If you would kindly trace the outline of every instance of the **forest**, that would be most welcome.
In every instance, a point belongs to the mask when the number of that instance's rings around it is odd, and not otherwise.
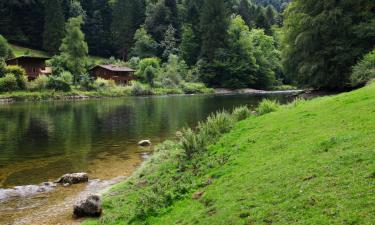
[[[375,75],[364,68],[353,74],[355,64],[372,64],[363,60],[370,58],[375,44],[375,3],[370,0],[329,1],[295,0],[291,2],[284,0],[98,0],[27,0],[13,1],[7,0],[0,3],[0,34],[4,37],[2,43],[8,42],[47,51],[54,56],[51,62],[57,78],[66,71],[72,73],[72,83],[87,82],[87,70],[94,65],[86,59],[88,55],[110,58],[107,62],[127,65],[137,69],[137,76],[142,82],[152,86],[168,86],[179,85],[181,80],[189,82],[202,82],[211,87],[270,89],[285,84],[318,89],[341,90],[355,87],[367,81]],[[2,56],[7,59],[10,55],[7,50],[3,50]]]

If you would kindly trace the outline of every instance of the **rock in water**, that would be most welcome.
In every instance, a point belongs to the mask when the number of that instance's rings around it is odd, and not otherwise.
[[[143,140],[139,142],[138,145],[141,146],[145,146],[143,147],[147,146],[151,146],[151,141],[149,140]]]
[[[66,174],[62,176],[62,177],[58,179],[57,183],[64,184],[75,184],[79,183],[88,182],[88,177],[87,173],[75,173],[71,174]]]
[[[91,194],[86,197],[76,202],[73,207],[73,212],[74,216],[78,218],[85,217],[98,217],[101,215],[102,211],[101,199],[99,195],[93,194]]]

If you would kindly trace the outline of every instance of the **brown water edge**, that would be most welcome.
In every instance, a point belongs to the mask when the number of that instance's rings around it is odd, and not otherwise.
[[[82,196],[88,193],[93,193],[102,192],[110,186],[123,180],[132,174],[142,161],[145,153],[149,153],[153,150],[150,148],[141,148],[136,146],[132,146],[126,152],[113,155],[114,154],[103,153],[96,159],[90,162],[87,172],[91,181],[87,184],[79,184],[66,187],[59,186],[49,192],[42,193],[28,197],[19,197],[2,202],[0,202],[0,224],[79,224],[82,220],[77,220],[72,217],[72,211],[74,202]],[[33,165],[41,165],[34,161],[32,163],[21,166],[23,168]],[[39,163],[47,163],[45,159]],[[0,169],[0,174],[6,171],[6,167],[2,172]]]

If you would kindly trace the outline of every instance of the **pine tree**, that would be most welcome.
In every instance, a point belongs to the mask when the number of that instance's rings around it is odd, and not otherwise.
[[[141,25],[143,22],[145,14],[145,4],[144,0],[118,0],[115,5],[113,15],[112,31],[114,35],[115,45],[117,51],[119,55],[123,59],[127,59],[131,49],[134,43],[133,38],[136,31]]]
[[[59,46],[61,45],[61,41],[64,36],[64,28],[65,20],[62,9],[60,0],[50,0],[45,2],[45,12],[43,40],[43,48],[47,51],[54,54],[58,52]]]
[[[205,0],[201,16],[201,24],[200,31],[201,29],[202,40],[201,57],[208,59],[208,61],[212,61],[216,55],[217,51],[226,47],[227,30],[229,22],[229,18],[225,4],[225,0]]]
[[[112,48],[111,35],[111,31],[110,27],[112,19],[112,11],[108,1],[106,0],[82,0],[82,6],[86,13],[86,17],[85,22],[82,29],[85,34],[86,39],[89,47],[90,54],[104,56],[111,56]]]
[[[200,47],[199,42],[196,37],[191,25],[187,24],[183,27],[182,38],[180,46],[181,55],[185,62],[190,66],[194,65],[196,63],[200,53]]]
[[[73,18],[69,19],[66,25],[66,34],[63,40],[60,48],[61,56],[64,61],[67,68],[74,76],[74,81],[77,82],[79,76],[85,74],[86,70],[85,66],[88,54],[88,47],[83,33],[81,30],[81,28],[83,21],[82,17]]]

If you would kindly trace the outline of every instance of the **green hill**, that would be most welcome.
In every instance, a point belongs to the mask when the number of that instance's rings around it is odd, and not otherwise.
[[[282,107],[278,111],[262,116],[252,117],[236,124],[234,128],[216,143],[208,148],[208,152],[191,167],[182,171],[173,158],[178,147],[170,143],[170,150],[157,152],[132,179],[115,187],[104,198],[104,214],[100,221],[87,221],[86,224],[158,224],[162,225],[173,224],[299,224],[374,224],[375,217],[375,83],[359,90],[330,97],[324,97],[308,101],[301,101]],[[181,175],[192,172],[191,176]]]

